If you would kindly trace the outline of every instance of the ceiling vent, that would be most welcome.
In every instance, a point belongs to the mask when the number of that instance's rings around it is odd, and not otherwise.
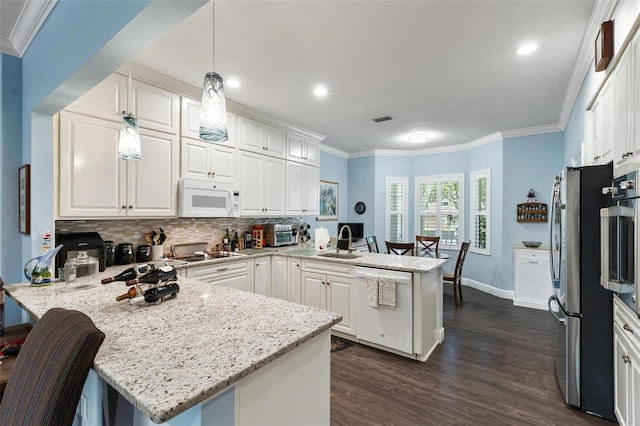
[[[385,117],[374,118],[373,121],[378,123],[381,122],[392,120],[392,117],[390,116],[383,116]]]

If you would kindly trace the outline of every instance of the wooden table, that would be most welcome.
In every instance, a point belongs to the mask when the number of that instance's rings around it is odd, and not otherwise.
[[[5,328],[5,333],[0,339],[0,346],[19,339],[24,339],[28,334],[32,327],[32,324],[23,324]],[[10,377],[16,362],[16,356],[11,357],[0,360],[0,392],[4,392],[7,383]]]

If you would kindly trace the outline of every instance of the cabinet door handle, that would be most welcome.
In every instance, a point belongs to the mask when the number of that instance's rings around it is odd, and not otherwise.
[[[128,207],[129,209],[133,209],[133,205],[129,205]]]
[[[227,267],[223,268],[219,268],[218,267],[217,272],[221,272],[225,271],[229,269],[230,268]]]
[[[128,207],[126,205],[122,205],[121,207],[122,209],[126,209]]]
[[[529,263],[536,264],[540,263],[537,261],[529,261]]]
[[[630,357],[626,354],[622,354],[622,358],[625,364],[629,363],[630,364],[631,362]]]
[[[629,323],[625,323],[623,326],[623,329],[627,331],[628,331],[633,334],[634,332],[634,330],[627,324]]]

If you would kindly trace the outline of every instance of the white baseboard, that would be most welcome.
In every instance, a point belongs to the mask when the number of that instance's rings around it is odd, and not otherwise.
[[[489,285],[470,279],[463,277],[461,281],[462,285],[470,287],[492,295],[500,298],[514,300],[514,292],[511,290],[507,290],[499,289]]]

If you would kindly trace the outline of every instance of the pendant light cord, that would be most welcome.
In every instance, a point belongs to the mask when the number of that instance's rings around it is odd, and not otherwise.
[[[212,71],[215,71],[215,0],[212,0]]]
[[[130,111],[131,111],[132,107],[132,95],[133,97],[132,90],[132,76],[131,63],[130,66],[128,83],[128,104],[127,106]]]

